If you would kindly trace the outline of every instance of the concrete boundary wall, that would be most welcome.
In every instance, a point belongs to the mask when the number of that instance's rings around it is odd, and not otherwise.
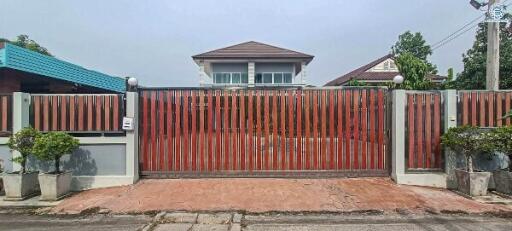
[[[116,186],[132,184],[138,181],[139,177],[138,166],[138,127],[136,120],[138,117],[138,94],[135,92],[126,92],[126,117],[133,117],[135,122],[133,131],[126,131],[125,136],[113,136],[77,137],[80,142],[80,148],[72,154],[63,157],[61,164],[64,170],[73,170],[72,189],[77,191],[86,189]],[[13,133],[14,133],[25,127],[30,126],[29,119],[30,94],[17,92],[13,94]],[[4,159],[5,171],[17,171],[21,167],[15,163],[11,163],[10,159],[20,154],[9,150],[6,144],[9,139],[5,137],[0,137],[0,158]],[[27,165],[30,169],[35,170],[46,171],[51,170],[52,166],[48,164],[31,158]]]

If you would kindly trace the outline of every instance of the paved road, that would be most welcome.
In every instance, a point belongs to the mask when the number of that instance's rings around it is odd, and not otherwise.
[[[0,214],[0,230],[26,231],[39,230],[50,230],[54,231],[67,230],[77,231],[92,230],[106,230],[110,231],[125,230],[141,230],[146,225],[152,224],[149,230],[158,231],[223,230],[248,230],[252,231],[283,230],[301,231],[308,230],[329,231],[333,230],[350,231],[368,230],[399,231],[413,231],[417,230],[434,231],[484,230],[491,231],[512,230],[512,219],[499,218],[483,216],[455,215],[337,215],[330,214],[298,215],[275,214],[271,215],[244,215],[228,213],[214,214],[179,213],[169,213],[161,216],[157,223],[152,223],[154,218],[147,216],[127,216],[96,215],[84,217],[66,217],[40,216],[21,214]]]
[[[41,216],[18,214],[0,214],[0,231],[80,231],[95,231],[99,230],[120,231],[134,231],[138,230],[151,221],[151,217],[147,216],[116,216],[98,215],[83,217],[65,217],[45,216]]]

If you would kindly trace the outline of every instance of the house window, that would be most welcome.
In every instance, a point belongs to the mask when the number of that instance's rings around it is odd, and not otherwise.
[[[233,72],[218,72],[213,74],[214,78],[214,83],[217,84],[235,84],[248,83],[248,77],[247,73]]]
[[[266,73],[256,73],[255,79],[255,83],[258,84],[292,84],[292,73],[281,72],[277,72],[271,73],[272,72],[268,72]]]

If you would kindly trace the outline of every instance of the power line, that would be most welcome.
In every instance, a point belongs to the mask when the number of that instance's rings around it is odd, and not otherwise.
[[[431,46],[433,51],[443,46],[457,38],[464,34],[470,30],[478,26],[479,22],[471,26],[464,30],[464,28],[465,28],[486,15],[484,14],[476,18],[469,22],[459,29],[443,39]],[[512,5],[512,3],[505,5],[505,7]],[[509,1],[507,0],[502,3]]]

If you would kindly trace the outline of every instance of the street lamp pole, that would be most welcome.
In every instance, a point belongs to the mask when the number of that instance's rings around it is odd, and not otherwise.
[[[499,42],[500,38],[499,30],[500,22],[488,22],[487,43],[487,50],[486,73],[486,90],[499,90],[499,79],[500,53],[499,55],[500,50],[500,46]],[[488,6],[488,10],[487,12],[488,16],[492,14],[493,6],[501,1],[499,0],[490,0]]]

